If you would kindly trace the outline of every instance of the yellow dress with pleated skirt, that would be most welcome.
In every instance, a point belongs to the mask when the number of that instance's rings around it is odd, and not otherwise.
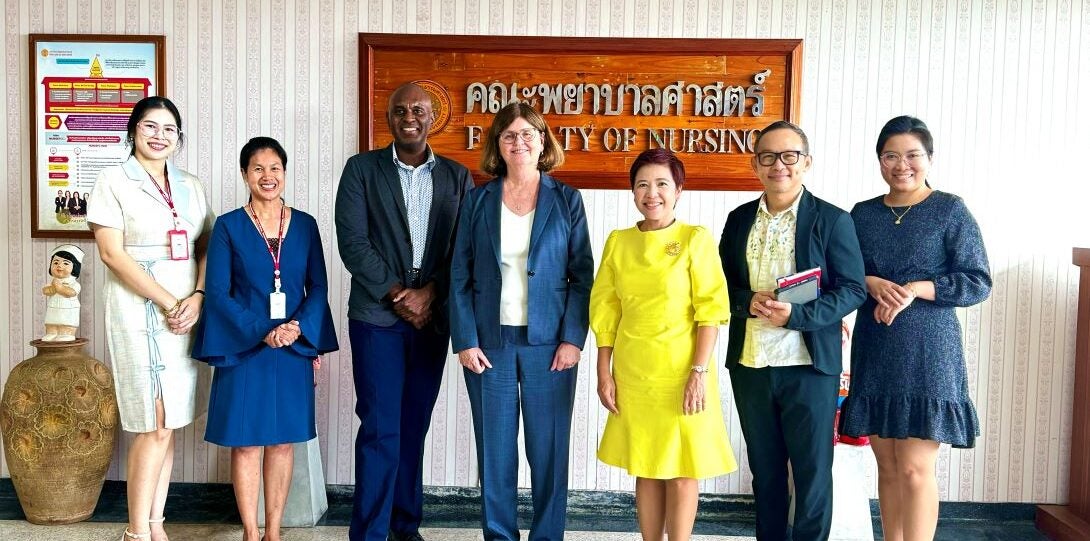
[[[609,415],[598,451],[599,461],[627,470],[633,476],[657,479],[684,477],[702,479],[726,474],[738,469],[726,433],[718,384],[719,364],[715,358],[707,359],[709,371],[705,376],[705,410],[688,416],[683,413],[684,390],[691,373],[698,326],[720,326],[730,319],[727,288],[715,241],[706,228],[675,222],[664,229],[644,232],[635,227],[612,232],[606,243],[601,264],[592,289],[590,307],[591,326],[599,347],[613,346],[612,369],[619,413]]]

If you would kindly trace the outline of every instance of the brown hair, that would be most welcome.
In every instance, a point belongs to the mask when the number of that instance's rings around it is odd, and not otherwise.
[[[537,167],[539,171],[548,172],[562,165],[564,161],[564,153],[557,140],[549,128],[542,115],[529,105],[515,100],[515,102],[510,103],[498,112],[494,118],[484,142],[480,164],[481,170],[488,174],[496,176],[504,176],[508,170],[499,150],[499,138],[503,130],[519,118],[525,119],[529,124],[543,134],[543,148]]]
[[[661,165],[665,166],[669,169],[676,188],[681,189],[685,182],[685,171],[683,163],[673,152],[668,149],[662,148],[656,148],[652,149],[648,149],[640,153],[630,168],[630,186],[634,191],[636,178],[639,169],[648,165]]]

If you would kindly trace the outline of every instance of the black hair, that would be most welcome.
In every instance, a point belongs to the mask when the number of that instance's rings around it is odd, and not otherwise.
[[[756,135],[753,147],[755,151],[759,147],[759,143],[766,133],[782,129],[785,129],[796,133],[801,139],[803,147],[803,153],[809,155],[810,151],[808,138],[803,130],[795,124],[785,120],[780,120],[774,122],[763,129],[759,130]]]
[[[261,150],[268,149],[272,150],[277,153],[281,160],[281,165],[286,168],[288,163],[288,159],[286,151],[278,141],[272,138],[263,136],[259,136],[250,139],[243,147],[240,153],[240,170],[245,171],[249,165],[252,156]]]
[[[53,256],[59,257],[72,263],[72,276],[78,278],[81,271],[81,264],[75,256],[69,252],[64,250],[59,250],[52,254],[50,258],[47,274],[51,274],[51,268]]]
[[[130,148],[130,155],[135,154],[135,136],[137,125],[151,109],[164,109],[171,113],[175,120],[179,133],[177,144],[179,148],[183,147],[185,139],[182,129],[182,120],[179,111],[173,102],[166,98],[161,96],[149,96],[144,98],[135,104],[128,120],[126,141]]]
[[[904,115],[893,118],[888,121],[883,127],[878,137],[876,148],[876,153],[880,156],[888,140],[894,136],[904,134],[910,134],[915,136],[920,142],[926,151],[929,157],[933,155],[934,148],[932,135],[927,126],[923,121],[915,117]]]

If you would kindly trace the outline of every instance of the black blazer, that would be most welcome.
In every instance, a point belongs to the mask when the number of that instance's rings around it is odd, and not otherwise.
[[[805,304],[794,304],[786,328],[801,331],[815,370],[825,374],[833,375],[842,373],[841,319],[859,307],[866,298],[864,267],[853,221],[847,212],[814,196],[804,189],[798,211],[795,241],[795,257],[797,270],[822,267],[821,297]],[[748,237],[755,221],[760,199],[738,206],[728,216],[721,239],[719,249],[729,290],[731,309],[726,367],[731,368],[738,364],[743,347],[747,319],[753,317],[748,310],[754,293],[750,288],[750,279],[746,257]]]
[[[335,220],[339,252],[344,265],[352,276],[348,318],[388,327],[399,319],[393,311],[387,295],[394,283],[404,283],[408,272],[412,267],[412,249],[406,207],[391,145],[385,148],[355,155],[346,163],[338,189],[335,206]],[[425,252],[421,266],[421,281],[435,283],[437,296],[432,305],[433,324],[444,333],[448,327],[446,301],[449,284],[449,267],[454,231],[461,202],[473,185],[469,170],[455,161],[435,155],[436,162],[432,170],[433,190]]]

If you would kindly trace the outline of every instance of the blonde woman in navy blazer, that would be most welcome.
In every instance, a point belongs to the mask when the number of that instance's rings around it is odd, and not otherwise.
[[[450,312],[452,345],[463,367],[472,410],[482,491],[482,527],[485,540],[518,540],[517,511],[517,444],[519,415],[522,410],[534,510],[529,539],[563,540],[566,512],[569,438],[576,381],[576,367],[588,330],[589,293],[593,279],[593,262],[584,207],[579,193],[546,174],[563,162],[563,152],[541,115],[525,103],[514,102],[497,113],[484,144],[481,168],[497,178],[469,192],[460,212],[451,271]]]

